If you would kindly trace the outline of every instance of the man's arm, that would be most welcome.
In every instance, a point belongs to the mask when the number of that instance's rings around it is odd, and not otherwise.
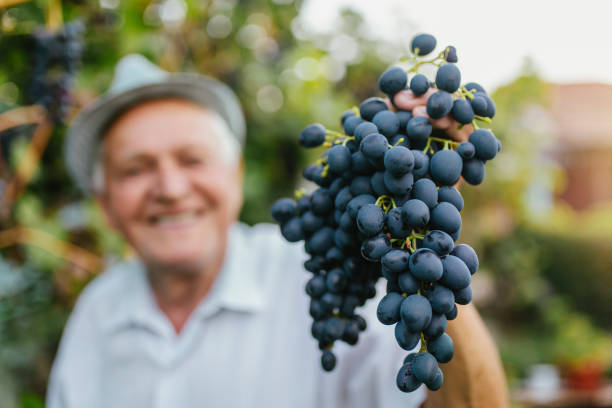
[[[475,307],[471,304],[466,306],[458,306],[459,312],[457,319],[448,322],[446,333],[453,339],[455,352],[453,358],[449,363],[440,365],[444,375],[444,385],[436,392],[428,391],[423,408],[440,408],[445,407],[462,408],[509,407],[510,403],[506,380],[497,347]],[[409,90],[399,92],[394,98],[394,105],[400,109],[411,110],[414,116],[427,116],[426,109],[427,98],[436,91],[431,89],[425,94],[417,97]],[[455,141],[466,141],[473,129],[470,124],[458,129],[460,124],[448,115],[440,119],[430,120],[434,128],[445,130],[448,136]]]

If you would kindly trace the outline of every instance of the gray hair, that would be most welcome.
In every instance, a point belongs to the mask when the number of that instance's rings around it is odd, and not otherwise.
[[[238,164],[239,159],[241,155],[241,146],[237,138],[232,132],[226,121],[216,112],[212,110],[208,110],[210,117],[211,132],[218,140],[219,154],[226,164],[230,166],[234,166]],[[104,136],[102,136],[99,141],[95,149],[94,156],[93,170],[91,180],[92,191],[96,194],[104,193],[106,187],[104,173],[104,161],[105,145]]]

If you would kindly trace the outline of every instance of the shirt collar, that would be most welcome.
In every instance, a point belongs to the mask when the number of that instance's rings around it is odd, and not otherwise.
[[[265,306],[265,295],[262,283],[256,248],[253,247],[253,237],[249,236],[248,226],[237,223],[230,227],[223,264],[209,294],[203,299],[193,313],[196,317],[205,319],[213,315],[222,309],[241,312],[254,313],[262,310]],[[134,325],[144,325],[155,331],[167,331],[171,328],[167,319],[156,303],[147,276],[146,268],[141,261],[134,259],[119,266],[127,269],[127,283],[117,295],[117,299],[109,299],[113,311],[107,315],[106,326],[110,329]]]

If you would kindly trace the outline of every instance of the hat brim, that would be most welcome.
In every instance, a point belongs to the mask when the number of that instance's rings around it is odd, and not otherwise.
[[[80,188],[86,193],[92,193],[91,183],[96,151],[100,142],[100,137],[110,124],[128,109],[144,101],[167,98],[176,98],[189,100],[206,107],[218,113],[225,120],[240,144],[244,144],[246,129],[245,121],[240,104],[234,93],[224,84],[214,79],[200,75],[183,73],[184,74],[171,74],[162,82],[140,86],[117,94],[107,94],[94,101],[77,116],[68,130],[65,148],[65,158],[68,170]]]

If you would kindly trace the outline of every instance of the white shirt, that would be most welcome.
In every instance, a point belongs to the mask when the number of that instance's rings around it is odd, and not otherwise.
[[[83,291],[66,326],[51,376],[47,398],[47,408],[128,408],[228,407],[305,408],[418,407],[424,399],[424,388],[410,394],[399,391],[394,381],[406,353],[396,343],[392,326],[383,326],[375,317],[377,299],[370,299],[361,314],[367,319],[368,327],[354,347],[338,341],[333,349],[338,363],[333,373],[324,372],[320,365],[320,351],[310,332],[311,318],[308,313],[308,298],[303,288],[310,275],[301,266],[306,257],[302,244],[289,244],[282,239],[277,226],[263,224],[253,227],[237,223],[230,230],[224,265],[210,293],[195,310],[180,333],[176,333],[169,321],[155,304],[144,268],[140,262],[132,261],[116,265],[100,275]],[[377,298],[385,291],[381,285]]]

